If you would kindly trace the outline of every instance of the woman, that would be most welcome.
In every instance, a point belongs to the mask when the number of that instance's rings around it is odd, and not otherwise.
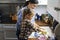
[[[17,25],[16,24],[17,28],[16,34],[19,40],[20,29],[20,25],[23,17],[23,10],[28,8],[29,9],[32,11],[33,11],[33,9],[37,6],[38,2],[38,0],[30,0],[26,2],[23,8],[18,11],[17,16],[18,16]],[[34,15],[31,21],[33,24],[34,20]]]

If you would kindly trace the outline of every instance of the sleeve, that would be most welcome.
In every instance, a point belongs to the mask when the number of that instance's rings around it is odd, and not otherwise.
[[[17,14],[17,23],[20,24],[22,20],[22,10],[19,10]]]
[[[20,9],[17,14],[17,21],[16,26],[17,30],[16,28],[16,34],[19,39],[20,29],[20,24],[22,20],[22,11]]]

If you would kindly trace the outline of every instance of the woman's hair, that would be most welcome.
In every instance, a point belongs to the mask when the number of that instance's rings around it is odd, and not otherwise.
[[[24,7],[28,5],[29,4],[29,0],[28,2],[27,0],[23,6]]]
[[[38,0],[28,0],[30,1],[26,1],[23,7],[27,6],[29,3],[29,2],[33,4],[38,4]]]
[[[30,9],[24,9],[23,14],[23,18],[24,20],[26,15],[32,16],[30,15],[34,15],[31,11]]]

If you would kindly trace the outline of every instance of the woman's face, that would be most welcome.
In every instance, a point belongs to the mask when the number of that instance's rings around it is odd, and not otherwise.
[[[37,6],[37,4],[29,3],[31,8],[31,9],[35,9]]]

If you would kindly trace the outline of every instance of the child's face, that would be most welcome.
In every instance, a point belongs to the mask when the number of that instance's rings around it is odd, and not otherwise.
[[[26,15],[27,19],[31,20],[33,16],[34,15]]]

